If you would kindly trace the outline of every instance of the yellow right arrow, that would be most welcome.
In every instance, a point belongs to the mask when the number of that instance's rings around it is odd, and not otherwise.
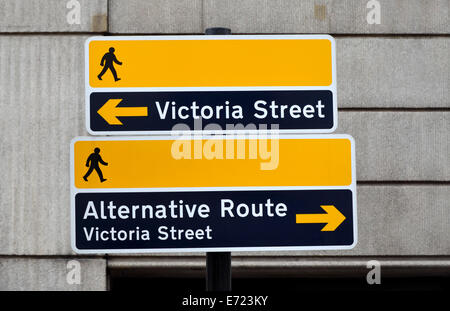
[[[109,99],[97,112],[108,124],[113,125],[122,125],[122,122],[116,117],[133,117],[148,116],[148,111],[147,107],[117,107],[122,100],[123,99]]]
[[[326,213],[324,214],[296,214],[296,224],[321,223],[326,223],[326,224],[321,231],[335,231],[336,229],[346,218],[339,210],[337,210],[335,206],[331,205],[321,205],[322,209],[324,209]]]

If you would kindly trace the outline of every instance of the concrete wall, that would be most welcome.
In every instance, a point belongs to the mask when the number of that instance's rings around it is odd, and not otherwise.
[[[358,198],[359,243],[352,251],[342,251],[259,253],[236,253],[233,264],[238,274],[255,273],[269,270],[273,273],[299,273],[304,270],[325,274],[335,272],[348,273],[356,268],[364,272],[364,260],[378,259],[393,271],[407,271],[411,274],[448,273],[450,265],[450,95],[450,43],[449,0],[381,0],[381,25],[369,25],[366,21],[367,1],[353,0],[296,1],[292,0],[220,0],[79,0],[81,11],[80,24],[68,24],[66,17],[72,8],[70,0],[0,0],[0,173],[0,289],[61,289],[106,290],[108,267],[114,273],[139,269],[152,273],[183,271],[183,267],[195,274],[201,274],[204,267],[203,254],[171,254],[100,257],[75,256],[70,247],[69,141],[75,136],[86,135],[84,113],[84,40],[91,35],[116,34],[201,34],[206,27],[223,26],[231,28],[234,33],[331,33],[337,40],[337,60],[339,123],[338,132],[351,134],[356,138]],[[81,284],[67,283],[68,262],[74,259],[80,262]]]

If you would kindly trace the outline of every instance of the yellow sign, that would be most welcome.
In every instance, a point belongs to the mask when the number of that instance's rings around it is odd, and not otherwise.
[[[79,138],[72,141],[72,172],[73,184],[77,189],[108,188],[165,188],[188,187],[287,187],[310,186],[319,187],[348,186],[354,183],[352,161],[353,148],[352,137],[343,135],[306,135],[287,138],[261,140],[251,139],[219,139],[213,137],[200,139],[186,139],[139,137],[109,138]]]
[[[335,83],[333,79],[334,38],[324,35],[316,35],[304,36],[293,35],[289,36],[169,36],[125,37],[92,37],[86,43],[86,56],[88,88],[112,88],[209,87],[283,87],[330,86]]]

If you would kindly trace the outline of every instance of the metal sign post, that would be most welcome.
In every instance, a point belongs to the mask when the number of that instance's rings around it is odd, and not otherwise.
[[[231,291],[231,252],[206,252],[206,291]],[[231,29],[225,28],[209,28],[205,30],[205,35],[231,35]]]

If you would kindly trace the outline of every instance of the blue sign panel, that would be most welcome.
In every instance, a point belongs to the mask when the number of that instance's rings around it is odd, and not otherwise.
[[[119,192],[115,193],[91,192],[82,192],[75,195],[73,222],[74,230],[73,248],[78,252],[106,252],[202,251],[326,249],[350,249],[356,244],[356,216],[355,195],[351,189],[334,189],[332,190],[240,190],[210,191],[156,192]]]
[[[333,93],[329,90],[284,90],[280,91],[205,91],[153,92],[95,92],[90,94],[87,127],[91,134],[166,134],[173,130],[186,131],[203,131],[203,133],[218,131],[235,131],[279,130],[286,133],[326,133],[333,132],[337,126],[337,110]]]

